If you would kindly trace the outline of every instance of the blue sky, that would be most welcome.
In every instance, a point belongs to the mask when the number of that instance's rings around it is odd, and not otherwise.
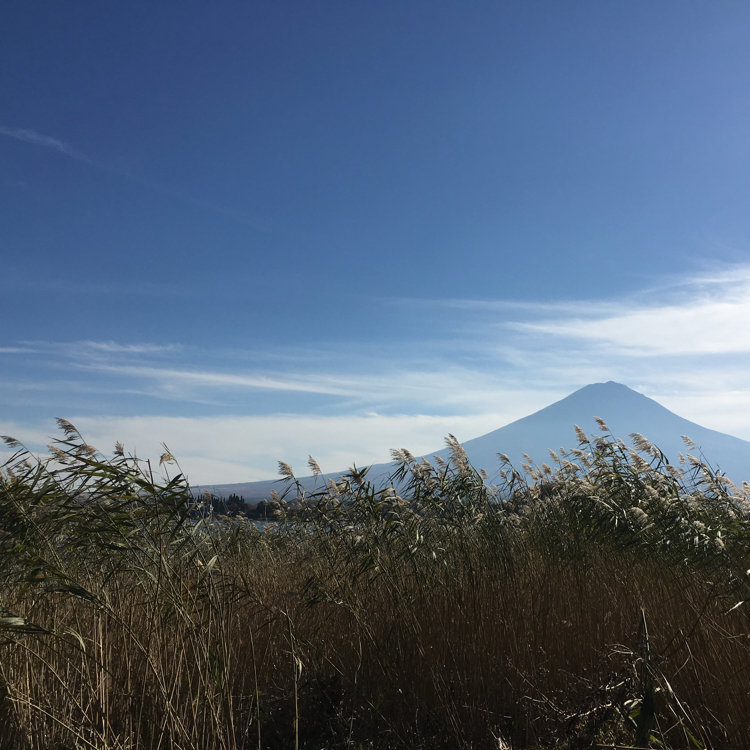
[[[0,429],[40,450],[54,432],[54,416],[67,417],[106,452],[118,439],[145,457],[167,443],[195,483],[243,481],[274,476],[278,458],[301,467],[311,452],[326,470],[385,459],[391,446],[432,451],[449,431],[468,440],[546,405],[589,382],[615,379],[640,390],[688,418],[750,440],[750,6],[732,2],[430,2],[17,3],[5,9],[0,57],[0,309]]]

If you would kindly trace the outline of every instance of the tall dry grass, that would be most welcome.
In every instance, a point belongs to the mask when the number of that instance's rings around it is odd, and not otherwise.
[[[291,502],[282,522],[264,527],[202,514],[167,452],[158,470],[118,449],[108,460],[90,448],[66,422],[53,461],[39,463],[20,446],[0,474],[0,746],[18,748],[427,748],[750,747],[750,622],[747,609],[750,548],[747,496],[695,458],[676,468],[639,435],[633,451],[607,433],[597,439],[580,433],[578,448],[522,475],[505,463],[496,487],[469,465],[457,441],[449,437],[452,463],[431,465],[397,450],[397,470],[389,487],[376,487],[357,469],[308,496],[285,465]]]

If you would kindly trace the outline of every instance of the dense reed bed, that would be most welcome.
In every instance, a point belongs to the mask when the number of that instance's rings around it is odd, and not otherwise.
[[[449,437],[453,461],[431,465],[402,450],[393,453],[399,467],[388,487],[373,486],[364,471],[352,470],[337,483],[320,481],[320,491],[306,495],[285,463],[286,511],[282,521],[264,527],[202,513],[168,452],[157,469],[117,448],[112,459],[97,454],[68,422],[61,422],[63,433],[50,460],[39,462],[12,439],[6,440],[16,452],[0,474],[0,747],[37,749],[274,748],[750,748],[750,525],[748,495],[692,456],[676,468],[640,435],[631,449],[605,431],[596,439],[578,431],[579,448],[551,456],[550,466],[513,468],[501,456],[496,485],[468,464],[459,444]]]

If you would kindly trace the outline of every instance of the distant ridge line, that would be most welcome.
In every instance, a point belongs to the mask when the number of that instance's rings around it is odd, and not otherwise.
[[[686,451],[682,436],[687,435],[697,444],[696,449],[709,463],[738,485],[750,479],[750,442],[702,426],[681,417],[652,399],[619,382],[611,381],[587,384],[563,398],[535,412],[479,437],[464,441],[462,445],[472,466],[487,470],[491,477],[499,472],[498,453],[505,453],[516,468],[522,467],[524,453],[531,457],[535,466],[550,461],[549,450],[569,449],[577,445],[574,426],[579,425],[587,434],[600,431],[594,420],[598,417],[605,421],[612,435],[630,444],[629,435],[638,432],[664,452],[671,463],[678,463],[680,454]],[[284,486],[277,479],[243,483],[196,486],[195,491],[208,491],[220,496],[236,494],[253,503],[268,497],[273,490],[280,492]],[[392,461],[371,465],[368,477],[377,483],[386,479],[395,470]],[[304,476],[298,479],[307,490],[320,486],[321,477]],[[423,455],[428,458],[436,456],[448,461],[450,455],[447,447]],[[324,474],[322,479],[340,477],[346,470]]]

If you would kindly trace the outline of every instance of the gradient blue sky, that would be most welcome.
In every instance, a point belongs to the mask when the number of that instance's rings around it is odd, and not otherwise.
[[[310,452],[327,471],[386,458],[390,447],[406,446],[417,453],[439,448],[447,431],[470,439],[543,406],[590,382],[615,379],[636,388],[690,419],[750,440],[750,5],[733,2],[434,2],[32,2],[7,5],[0,48],[0,429],[40,450],[54,432],[54,416],[69,418],[103,451],[119,440],[142,455],[154,455],[165,440],[195,483],[243,481],[274,476],[277,458],[301,466]]]

